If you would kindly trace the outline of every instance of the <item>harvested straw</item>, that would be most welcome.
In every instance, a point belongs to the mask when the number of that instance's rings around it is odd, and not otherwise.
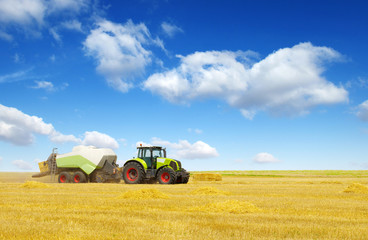
[[[40,182],[32,181],[28,181],[26,182],[19,187],[22,188],[26,188],[30,189],[37,188],[47,188],[51,187],[47,184]]]
[[[220,174],[208,173],[198,173],[193,175],[193,180],[198,181],[222,181],[222,176]]]
[[[227,212],[228,213],[238,214],[251,213],[258,212],[261,210],[253,204],[249,202],[244,201],[232,200],[226,200],[228,201],[211,203],[202,206],[194,207],[193,207],[188,210],[192,211],[221,213]]]
[[[198,195],[225,195],[229,194],[229,193],[218,189],[213,187],[201,187],[192,191],[191,194]]]
[[[368,194],[368,187],[360,183],[353,183],[349,185],[343,192],[348,193],[364,193]]]
[[[141,189],[139,190],[131,190],[124,193],[119,196],[118,197],[118,198],[127,199],[168,199],[169,197],[169,196],[156,189]]]

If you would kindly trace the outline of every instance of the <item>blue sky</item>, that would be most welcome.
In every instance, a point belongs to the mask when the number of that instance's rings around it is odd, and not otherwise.
[[[140,143],[166,146],[170,156],[180,159],[188,170],[338,169],[368,169],[368,163],[368,44],[368,4],[364,1],[162,1],[25,0],[0,0],[0,171],[37,171],[37,162],[46,159],[54,146],[62,153],[70,152],[73,146],[81,144],[113,148],[121,164],[136,154],[136,145]]]

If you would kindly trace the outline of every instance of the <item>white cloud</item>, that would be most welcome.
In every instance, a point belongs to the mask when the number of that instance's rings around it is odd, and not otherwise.
[[[9,82],[13,82],[23,80],[29,78],[29,74],[28,73],[33,69],[26,69],[28,70],[24,70],[20,71],[5,75],[1,76],[0,77],[0,83]]]
[[[61,23],[61,27],[66,28],[64,29],[72,30],[80,32],[83,32],[82,27],[82,23],[77,20],[70,20],[72,21],[68,21]]]
[[[153,138],[151,142],[152,142],[152,145],[157,145],[166,147],[173,151],[170,155],[170,156],[174,156],[175,158],[182,159],[201,159],[217,157],[219,156],[217,150],[206,143],[201,141],[198,141],[192,144],[190,143],[186,140],[181,140],[180,139],[178,143],[172,143],[168,141],[162,140],[158,138]]]
[[[43,89],[49,92],[51,92],[64,90],[70,85],[67,83],[62,83],[61,85],[57,86],[55,86],[52,82],[46,81],[35,81],[35,86],[33,86],[30,88],[37,89]]]
[[[0,39],[7,40],[5,41],[11,42],[13,40],[13,36],[7,33],[0,30]]]
[[[148,28],[143,24],[135,24],[130,20],[123,25],[114,23],[106,20],[103,20],[97,23],[97,27],[90,32],[84,43],[84,49],[87,55],[91,56],[98,61],[97,71],[106,78],[107,83],[112,87],[122,92],[127,92],[133,85],[131,81],[133,77],[143,73],[146,67],[151,61],[151,52],[147,50],[142,46],[145,44],[154,44],[158,41],[152,41]]]
[[[357,109],[358,109],[356,113],[357,117],[363,121],[368,121],[368,100],[365,101],[358,106]]]
[[[44,0],[0,0],[0,22],[7,23],[14,23],[23,25],[23,24],[27,25],[35,23],[42,25],[44,20],[45,12],[46,8]]]
[[[11,163],[20,169],[23,170],[32,170],[33,168],[31,164],[23,160],[15,160]]]
[[[187,103],[195,99],[212,98],[223,99],[230,105],[239,109],[245,118],[252,119],[258,110],[266,111],[274,115],[300,115],[308,113],[311,108],[323,104],[334,104],[348,101],[348,92],[342,87],[338,87],[321,76],[324,71],[323,63],[338,60],[343,57],[333,49],[325,47],[316,47],[309,43],[302,43],[290,48],[281,49],[271,54],[261,61],[254,62],[254,52],[209,51],[205,52],[197,52],[186,57],[180,56],[181,60],[180,66],[168,71],[151,75],[144,83],[144,88],[163,97],[173,103]]]
[[[63,27],[67,29],[81,31],[81,24],[76,20],[72,20],[64,22],[59,26],[52,26],[52,23],[47,19],[59,14],[63,14],[69,17],[74,17],[81,12],[91,10],[90,5],[90,0],[0,0],[0,24],[2,24],[2,31],[0,31],[0,38],[9,41],[13,40],[13,36],[6,32],[12,29],[23,30],[28,35],[38,37],[42,36],[40,30],[47,28],[51,29],[49,31],[56,41],[61,42],[61,37],[57,31],[59,27]]]
[[[62,42],[61,37],[57,31],[57,29],[55,28],[51,28],[50,27],[49,32],[55,40],[57,43],[61,44]]]
[[[272,155],[268,153],[264,152],[265,153],[259,153],[255,156],[253,160],[258,163],[275,163],[280,161]]]
[[[177,26],[173,24],[171,24],[167,22],[163,22],[161,25],[161,27],[164,33],[169,37],[173,37],[176,33],[180,33],[184,31],[183,30]]]
[[[36,85],[31,88],[40,89],[44,89],[48,91],[54,91],[55,89],[55,88],[52,82],[44,81],[35,81]]]
[[[84,135],[85,135],[84,139],[82,142],[83,145],[92,145],[96,147],[100,147],[116,149],[119,148],[119,144],[118,143],[115,139],[111,137],[106,134],[95,131],[90,132],[86,131]]]
[[[33,134],[50,135],[54,130],[52,124],[47,124],[43,122],[43,119],[35,116],[30,116],[21,112],[17,109],[5,106],[0,104],[0,139],[6,140],[11,142],[17,145],[27,145],[33,143]]]
[[[77,143],[81,143],[81,140],[73,135],[65,135],[57,131],[53,131],[49,136],[49,139],[53,142],[58,143],[73,142]]]
[[[204,131],[200,129],[196,129],[188,128],[188,132],[192,133],[193,132],[197,134],[202,134],[203,132]]]
[[[0,163],[3,159],[0,155]]]
[[[84,9],[88,8],[88,6],[90,2],[90,0],[52,0],[49,2],[48,11],[52,13],[55,12],[61,12],[66,11],[64,10],[71,11],[77,13]]]
[[[85,145],[93,145],[97,147],[106,147],[115,149],[119,147],[119,145],[115,139],[106,134],[95,131],[85,131],[83,140],[72,135],[65,135],[54,129],[53,125],[45,123],[42,118],[35,116],[31,116],[24,113],[15,108],[7,107],[0,104],[0,140],[6,141],[16,145],[31,145],[34,141],[34,134],[47,135],[52,142],[59,143],[72,142]]]
[[[52,124],[48,124],[43,121],[43,119],[36,116],[31,116],[24,113],[15,108],[5,106],[0,104],[0,140],[12,143],[16,145],[28,145],[33,143],[34,139],[34,134],[46,135],[50,137],[50,139],[61,139],[63,135],[55,130]]]

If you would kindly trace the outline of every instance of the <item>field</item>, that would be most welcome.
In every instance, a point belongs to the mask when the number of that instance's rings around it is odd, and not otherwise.
[[[368,171],[223,171],[225,172],[210,172],[222,174],[222,181],[195,181],[191,179],[187,185],[177,185],[165,186],[157,184],[151,185],[101,184],[60,184],[47,182],[51,179],[46,176],[40,180],[49,183],[26,182],[31,179],[29,173],[0,173],[0,239],[215,239],[368,239]]]

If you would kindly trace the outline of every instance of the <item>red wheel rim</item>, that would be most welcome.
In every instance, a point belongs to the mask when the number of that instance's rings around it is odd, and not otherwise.
[[[161,174],[161,178],[162,182],[166,182],[165,183],[169,182],[170,178],[170,177],[169,173],[165,172]]]
[[[79,183],[80,181],[80,176],[79,175],[75,175],[74,177],[74,181],[75,183]]]
[[[138,177],[138,173],[136,169],[135,168],[131,168],[127,171],[126,175],[129,181],[135,181]]]
[[[65,175],[61,175],[60,177],[60,181],[61,183],[65,183],[66,181],[66,176]]]

